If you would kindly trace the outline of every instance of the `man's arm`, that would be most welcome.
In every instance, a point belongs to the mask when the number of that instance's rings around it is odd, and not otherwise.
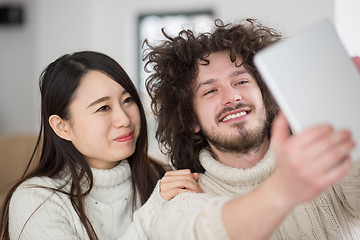
[[[274,122],[272,143],[276,149],[276,153],[278,157],[278,165],[275,173],[257,189],[241,198],[230,201],[224,205],[222,217],[226,228],[230,236],[234,239],[238,238],[245,239],[265,239],[270,237],[272,233],[296,204],[315,198],[323,191],[343,177],[348,171],[351,165],[351,161],[348,156],[349,152],[354,144],[349,137],[349,133],[343,131],[339,132],[335,132],[331,128],[322,134],[326,129],[313,128],[292,140],[287,132],[288,124],[283,116],[279,116],[277,120]],[[342,201],[347,203],[345,205],[353,215],[360,215],[359,192],[353,189],[359,189],[360,183],[360,168],[356,167],[352,171],[340,184],[342,193]],[[360,58],[358,56],[351,58],[360,71]],[[317,142],[319,138],[324,142]],[[339,163],[339,159],[344,159],[340,162]],[[339,145],[335,146],[338,141]]]
[[[152,233],[155,239],[224,239],[228,237],[232,239],[268,239],[291,210],[298,204],[314,198],[345,175],[351,165],[351,161],[348,156],[350,150],[354,144],[351,139],[350,134],[346,131],[334,131],[330,126],[318,126],[310,129],[299,135],[290,136],[288,123],[281,113],[274,123],[272,137],[272,144],[278,159],[275,172],[270,178],[253,191],[241,197],[231,200],[224,198],[214,198],[206,194],[185,193],[179,195],[164,205],[156,216]]]
[[[268,239],[274,231],[290,211],[298,204],[313,199],[344,176],[351,167],[351,161],[348,154],[354,145],[349,132],[345,131],[336,131],[330,127],[325,125],[317,126],[309,129],[298,135],[290,136],[288,123],[283,114],[280,114],[274,122],[272,136],[272,142],[277,158],[277,166],[273,175],[259,187],[252,192],[242,197],[230,201],[224,205],[222,216],[225,227],[231,239]]]

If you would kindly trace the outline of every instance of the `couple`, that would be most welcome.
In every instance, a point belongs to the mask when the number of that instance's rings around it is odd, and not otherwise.
[[[49,108],[42,108],[44,136],[40,164],[36,169],[14,187],[8,197],[2,221],[2,236],[23,239],[42,239],[67,236],[73,239],[207,239],[355,239],[360,236],[359,217],[359,169],[351,166],[349,154],[354,145],[349,131],[335,130],[326,124],[313,127],[296,136],[290,135],[288,123],[277,107],[255,68],[252,59],[255,52],[281,39],[279,33],[253,20],[247,20],[235,25],[224,25],[219,21],[213,33],[196,36],[190,31],[184,31],[174,38],[166,35],[168,40],[157,46],[148,46],[147,61],[155,69],[146,84],[152,99],[152,106],[159,123],[156,136],[168,151],[171,161],[176,169],[191,169],[166,173],[160,182],[164,169],[146,155],[146,128],[143,110],[135,89],[125,72],[108,57],[95,53],[78,53],[58,59],[47,68],[42,78],[42,105]],[[69,81],[68,88],[63,88],[61,81]],[[133,215],[131,209],[138,209]],[[336,168],[329,168],[336,163]]]

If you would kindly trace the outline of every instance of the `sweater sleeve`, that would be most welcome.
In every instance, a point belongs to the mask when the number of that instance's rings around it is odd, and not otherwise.
[[[35,239],[40,240],[45,239],[81,239],[83,236],[87,236],[85,232],[80,233],[75,231],[76,221],[71,220],[71,213],[68,204],[65,204],[60,195],[51,190],[31,185],[22,184],[14,193],[10,201],[9,214],[9,233],[11,239],[19,239],[26,240]]]
[[[360,163],[356,163],[358,164],[354,164],[353,168],[351,170],[339,183],[334,185],[334,189],[341,201],[344,206],[349,212],[353,217],[355,217],[360,218],[360,200],[359,202],[360,196]]]
[[[228,237],[221,216],[222,212],[222,208],[227,199],[209,197],[209,195],[202,193],[191,193],[189,192],[180,194],[173,199],[165,203],[159,210],[154,220],[151,235],[151,239],[164,239],[180,240],[184,239],[191,240],[200,239],[198,240],[228,239]]]
[[[133,221],[127,228],[125,234],[120,239],[134,239],[132,240],[141,239],[150,239],[150,233],[153,221],[155,216],[159,210],[167,201],[162,199],[160,195],[159,185],[161,180],[159,180],[153,192],[150,197],[147,201],[141,208],[134,212],[133,217]]]

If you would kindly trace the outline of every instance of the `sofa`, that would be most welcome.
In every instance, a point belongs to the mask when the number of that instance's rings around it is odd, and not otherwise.
[[[29,161],[31,155],[36,144],[37,136],[29,134],[17,134],[15,135],[0,135],[0,196],[1,206],[3,201],[6,194],[10,188],[22,175]]]

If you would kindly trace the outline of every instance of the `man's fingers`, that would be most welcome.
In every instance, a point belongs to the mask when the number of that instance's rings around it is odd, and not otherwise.
[[[352,161],[351,161],[350,157],[346,157],[341,161],[339,161],[334,165],[330,168],[328,170],[324,175],[322,178],[319,178],[321,182],[318,182],[318,186],[323,186],[323,188],[327,186],[332,185],[338,181],[345,176],[350,169],[352,165]]]
[[[272,144],[273,144],[275,148],[277,148],[281,147],[282,143],[289,138],[290,133],[289,130],[289,124],[285,116],[282,112],[280,112],[273,122],[271,138],[272,140]]]
[[[349,156],[351,150],[354,148],[355,144],[351,138],[351,134],[347,131],[336,131],[331,137],[329,143],[325,143],[320,147],[319,145],[319,150],[317,154],[314,154],[313,168],[325,171],[327,171],[334,166],[335,166]]]
[[[353,61],[357,67],[360,72],[360,57],[358,56],[356,56],[352,58],[353,60]]]

